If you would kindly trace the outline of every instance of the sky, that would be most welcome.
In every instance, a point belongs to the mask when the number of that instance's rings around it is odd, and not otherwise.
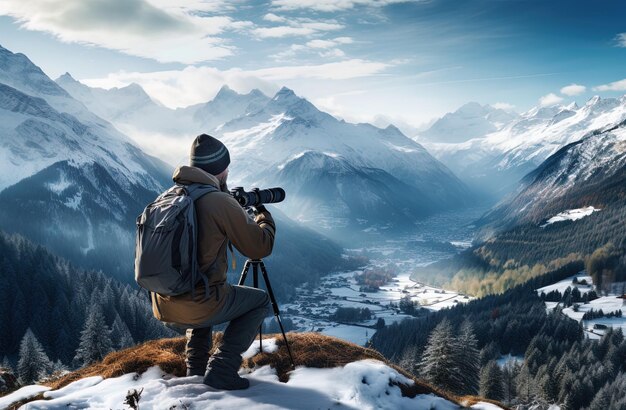
[[[420,127],[471,100],[521,112],[535,106],[584,101],[594,95],[610,97],[626,94],[626,1],[615,0],[260,0],[1,0],[0,5],[0,45],[12,51],[24,53],[54,79],[66,72],[87,85],[109,88],[137,82],[156,100],[169,107],[180,107],[211,100],[224,83],[242,93],[257,87],[270,96],[285,85],[331,114],[353,122],[397,123],[405,128]]]

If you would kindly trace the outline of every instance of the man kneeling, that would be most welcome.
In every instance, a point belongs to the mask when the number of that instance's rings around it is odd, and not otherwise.
[[[221,191],[209,193],[199,198],[195,203],[197,219],[197,256],[201,271],[208,278],[209,290],[207,299],[203,281],[196,287],[193,297],[191,293],[175,296],[152,295],[153,311],[158,319],[178,329],[186,329],[186,355],[187,375],[204,375],[204,383],[214,388],[231,390],[248,388],[249,381],[239,376],[238,371],[242,361],[241,355],[252,343],[260,326],[270,309],[270,299],[265,291],[250,287],[231,285],[226,281],[228,268],[227,251],[230,242],[245,256],[251,259],[261,259],[271,254],[275,235],[275,225],[271,214],[262,206],[256,208],[258,212],[253,220],[228,191],[227,180],[230,157],[227,148],[216,138],[203,134],[195,138],[191,149],[190,166],[182,166],[176,169],[173,176],[174,182],[186,185],[194,183],[208,184],[216,187]],[[230,321],[224,333],[222,343],[209,359],[209,352],[212,347],[212,326]]]

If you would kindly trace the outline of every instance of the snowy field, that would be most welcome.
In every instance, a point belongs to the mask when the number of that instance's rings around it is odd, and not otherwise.
[[[76,381],[58,390],[52,390],[43,386],[27,386],[0,400],[0,407],[4,408],[16,401],[44,392],[44,400],[33,401],[20,408],[25,410],[66,409],[109,409],[126,408],[125,401],[127,394],[133,390],[140,392],[139,408],[143,410],[160,409],[246,409],[250,410],[283,409],[321,409],[341,407],[351,409],[424,409],[435,408],[440,410],[459,409],[457,405],[435,395],[419,395],[413,398],[403,397],[397,383],[408,385],[415,383],[383,363],[375,360],[362,360],[340,367],[323,369],[300,367],[290,373],[289,382],[280,383],[274,370],[268,366],[259,367],[248,373],[239,373],[250,380],[250,388],[242,391],[217,391],[203,384],[201,376],[177,377],[166,374],[158,367],[149,368],[144,374],[130,373],[116,378],[104,379],[98,376],[90,377]],[[498,409],[499,407],[486,403],[477,403],[472,409]],[[246,354],[253,355],[258,349],[255,342]],[[268,340],[268,347],[275,346],[274,341]]]
[[[579,275],[574,275],[553,284],[537,289],[537,293],[539,294],[543,292],[547,294],[552,291],[555,290],[563,294],[568,287],[572,288],[576,287],[583,294],[588,292],[593,289],[591,276],[583,274],[577,274]],[[577,284],[572,284],[575,277],[579,283]],[[588,285],[581,284],[579,282],[586,282]]]
[[[623,315],[626,314],[626,306],[625,299],[620,298],[617,294],[609,294],[584,304],[579,304],[577,312],[573,307],[564,308],[563,313],[574,320],[583,322],[583,326],[587,337],[594,339],[599,339],[604,333],[603,329],[594,328],[595,325],[602,325],[613,328],[621,328],[626,335],[626,317],[606,317],[587,320],[582,320],[584,314],[592,309],[595,311],[601,310],[606,314],[617,311],[621,311]],[[578,288],[582,295],[594,289],[591,276],[585,274],[585,272],[581,272],[580,274],[569,277],[554,284],[538,289],[537,290],[538,294],[542,292],[547,293],[553,290],[556,290],[562,293],[569,287],[574,288]],[[556,302],[545,302],[547,310],[552,310],[560,304]],[[585,281],[588,285],[573,284],[573,278],[577,278],[577,282]]]
[[[399,275],[376,292],[361,291],[354,278],[359,271],[353,271],[328,275],[322,279],[319,288],[311,290],[304,286],[297,288],[297,303],[286,304],[281,307],[283,318],[291,318],[298,331],[317,331],[330,336],[334,336],[364,346],[376,330],[375,325],[378,319],[382,318],[387,325],[412,317],[401,312],[397,306],[402,297],[407,296],[413,301],[419,303],[421,307],[431,310],[437,310],[469,301],[469,297],[456,293],[414,282],[409,279],[410,273],[406,272]],[[368,308],[372,313],[372,319],[356,323],[337,323],[329,318],[339,307]]]

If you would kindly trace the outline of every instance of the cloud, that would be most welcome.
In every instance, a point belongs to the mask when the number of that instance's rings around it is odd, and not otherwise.
[[[617,44],[618,47],[626,47],[626,33],[619,33],[615,38],[615,40]]]
[[[539,100],[539,105],[543,107],[555,105],[563,101],[563,98],[553,93],[550,93],[541,97]]]
[[[593,90],[596,91],[626,91],[626,79],[621,80],[610,83],[594,87]]]
[[[279,27],[261,28],[257,28],[252,30],[252,34],[261,38],[278,38],[290,36],[307,36],[315,33],[315,30],[311,28],[298,27],[286,26],[277,26]]]
[[[320,56],[324,58],[336,58],[345,57],[345,53],[341,50],[336,48],[326,51],[324,51],[320,52]]]
[[[371,76],[381,73],[391,66],[392,64],[358,59],[350,59],[345,61],[313,65],[291,66],[280,66],[255,70],[246,70],[235,68],[223,71],[213,67],[203,67],[189,66],[182,70],[173,70],[147,73],[131,72],[119,72],[110,74],[104,78],[80,80],[91,87],[111,88],[124,86],[134,82],[142,86],[150,96],[167,106],[172,108],[183,107],[210,100],[222,85],[227,84],[238,92],[248,92],[255,87],[268,94],[276,92],[285,81],[302,79],[313,80],[341,80]]]
[[[236,21],[229,17],[220,15],[208,16],[206,12],[214,10],[224,3],[219,1],[183,0],[170,1],[162,0],[96,0],[92,1],[76,0],[3,0],[0,4],[0,15],[12,16],[25,29],[50,33],[63,42],[93,45],[119,51],[131,55],[153,59],[162,62],[178,62],[189,64],[224,58],[233,54],[234,47],[227,45],[226,41],[217,36],[229,30],[241,30],[252,27],[252,22]]]
[[[340,37],[330,40],[326,40],[318,39],[312,40],[306,43],[306,46],[310,48],[321,49],[326,49],[335,47],[339,45],[346,44],[351,44],[354,42],[352,38],[348,37]]]
[[[256,36],[263,39],[268,38],[279,38],[293,36],[310,36],[322,32],[339,30],[344,28],[345,26],[333,20],[323,21],[317,21],[306,18],[298,18],[287,21],[287,25],[276,26],[272,27],[260,27],[252,29],[251,33]],[[271,17],[273,22],[277,20],[273,17]],[[279,16],[271,15],[277,17]]]
[[[317,53],[320,57],[327,58],[333,58],[344,57],[345,55],[344,51],[336,47],[339,45],[350,44],[354,42],[352,38],[348,37],[338,37],[333,39],[317,39],[309,41],[305,44],[293,44],[287,49],[271,56],[273,58],[277,61],[288,61],[293,59],[300,53]],[[393,66],[398,64],[392,63]]]
[[[569,85],[564,87],[560,89],[561,94],[563,94],[569,96],[574,96],[579,95],[585,92],[586,91],[586,87],[582,85],[575,84],[571,84]]]
[[[272,22],[287,22],[288,20],[287,18],[280,16],[277,15],[272,13],[267,13],[263,18],[264,20]]]
[[[272,0],[271,5],[277,9],[282,10],[288,10],[309,9],[319,11],[330,12],[346,10],[352,9],[358,6],[379,7],[383,7],[391,4],[412,2],[420,0]]]
[[[491,104],[492,107],[498,109],[509,111],[513,110],[515,107],[515,105],[509,103],[503,102],[498,102],[494,104]]]

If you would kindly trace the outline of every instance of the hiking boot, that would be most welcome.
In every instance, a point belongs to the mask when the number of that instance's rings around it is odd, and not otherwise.
[[[237,373],[231,375],[225,376],[223,373],[209,370],[205,374],[203,383],[215,389],[224,390],[241,390],[249,388],[250,383],[248,379],[240,377]]]

